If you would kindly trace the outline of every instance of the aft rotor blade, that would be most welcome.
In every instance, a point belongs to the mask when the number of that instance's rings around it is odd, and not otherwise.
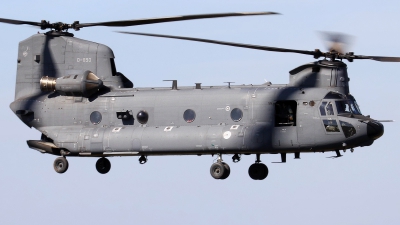
[[[167,17],[155,18],[139,19],[131,20],[113,21],[93,23],[87,23],[77,24],[76,27],[79,28],[95,26],[101,26],[118,27],[133,26],[149,24],[169,22],[200,19],[213,18],[225,17],[242,16],[266,15],[275,15],[280,13],[272,12],[244,12],[242,13],[227,13],[207,14],[187,15],[181,16]]]
[[[17,25],[26,25],[41,26],[41,23],[39,22],[26,21],[18,20],[8,19],[4,18],[0,18],[0,22],[5,23]]]
[[[130,34],[146,36],[161,37],[166,38],[177,39],[194,41],[201,42],[216,44],[223,45],[238,47],[245,48],[260,50],[268,51],[283,52],[287,52],[303,54],[317,56],[315,55],[321,56],[323,56],[319,54],[324,54],[318,50],[314,51],[297,50],[293,49],[289,49],[273,47],[256,45],[245,44],[229,42],[221,41],[206,39],[188,37],[178,36],[165,35],[157,34],[144,33],[132,32],[126,32],[118,31],[119,33]]]

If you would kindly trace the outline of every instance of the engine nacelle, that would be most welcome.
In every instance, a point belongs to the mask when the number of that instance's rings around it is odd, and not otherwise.
[[[82,74],[76,75],[70,75],[57,78],[50,77],[46,76],[40,79],[40,87],[41,91],[56,91],[64,95],[81,96],[89,96],[94,93],[98,91],[103,85],[102,80],[97,77],[92,71],[86,71]]]

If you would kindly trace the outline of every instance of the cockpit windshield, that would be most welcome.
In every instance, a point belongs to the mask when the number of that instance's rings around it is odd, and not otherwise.
[[[347,96],[342,94],[333,92],[329,92],[324,98],[324,101],[321,102],[320,109],[321,116],[326,116],[333,115],[348,114],[362,115],[362,114],[357,103],[355,99],[352,95],[348,94]],[[336,112],[334,112],[333,107],[334,104],[336,107]]]
[[[338,113],[338,114],[351,113],[357,115],[362,115],[360,110],[355,100],[337,100],[336,102],[336,106]]]
[[[350,100],[350,103],[352,104],[350,104],[353,114],[362,115],[361,111],[356,101],[354,100]]]

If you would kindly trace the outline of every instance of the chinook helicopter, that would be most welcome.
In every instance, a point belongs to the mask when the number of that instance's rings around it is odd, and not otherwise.
[[[280,154],[282,163],[286,162],[286,154],[294,154],[295,158],[300,158],[300,152],[336,152],[336,157],[341,157],[340,151],[370,145],[384,133],[383,123],[362,114],[354,98],[349,92],[349,80],[346,64],[341,60],[369,59],[385,62],[400,62],[400,58],[356,55],[352,52],[344,53],[337,49],[324,52],[318,50],[308,51],[242,44],[195,38],[128,32],[123,33],[189,40],[269,51],[298,53],[325,59],[299,66],[289,72],[289,83],[285,85],[274,85],[268,82],[260,85],[233,85],[229,82],[223,86],[203,86],[199,83],[189,87],[179,87],[176,80],[170,80],[173,86],[166,88],[134,88],[132,82],[115,68],[113,51],[105,45],[76,38],[68,30],[96,26],[130,26],[197,19],[237,16],[266,15],[278,14],[271,12],[237,13],[209,14],[82,24],[77,21],[71,24],[13,20],[0,18],[0,22],[19,25],[25,24],[51,30],[43,34],[37,34],[19,42],[15,99],[10,105],[11,110],[29,127],[33,127],[41,132],[40,140],[27,140],[28,146],[40,152],[61,156],[55,159],[53,166],[57,173],[65,173],[69,167],[66,157],[98,157],[96,168],[99,173],[106,174],[111,169],[110,156],[138,156],[141,164],[146,163],[148,156],[177,155],[218,155],[217,161],[211,165],[210,174],[214,179],[226,179],[230,173],[230,166],[223,160],[222,155],[233,155],[232,162],[239,162],[242,155],[255,154],[256,160],[248,169],[249,176],[255,180],[264,180],[268,174],[268,167],[261,162],[261,154]]]

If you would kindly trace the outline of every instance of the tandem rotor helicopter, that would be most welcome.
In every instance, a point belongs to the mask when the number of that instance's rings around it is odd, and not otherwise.
[[[98,26],[120,27],[198,19],[237,16],[272,15],[278,13],[268,12],[236,13],[207,14],[94,23],[50,23],[44,20],[37,22],[15,20],[0,18],[0,22],[18,25],[25,24],[51,30],[42,34],[36,34],[20,42],[18,51],[15,99],[10,105],[11,110],[29,127],[33,127],[41,132],[41,139],[26,141],[29,147],[43,153],[58,155],[53,164],[56,172],[63,173],[68,169],[67,157],[99,157],[95,167],[101,175],[110,171],[111,164],[108,158],[115,156],[138,156],[141,164],[147,163],[147,156],[178,155],[217,155],[218,159],[210,168],[211,176],[216,179],[226,179],[230,173],[230,166],[223,160],[222,155],[233,155],[232,162],[239,162],[242,155],[256,154],[255,164],[250,165],[248,172],[253,180],[264,180],[268,174],[268,167],[260,161],[261,154],[281,154],[281,162],[286,162],[286,155],[294,153],[295,158],[300,158],[300,153],[333,151],[340,158],[340,151],[370,145],[384,133],[382,122],[363,115],[354,98],[349,92],[349,80],[347,66],[342,60],[369,59],[384,62],[400,62],[399,57],[388,57],[356,55],[352,52],[344,53],[338,48],[331,48],[327,53],[319,50],[309,51],[243,44],[195,38],[128,32],[121,33],[180,39],[269,51],[304,54],[323,59],[294,68],[289,73],[289,83],[285,85],[274,85],[269,82],[259,85],[233,85],[229,82],[223,86],[203,86],[199,83],[189,87],[179,87],[176,80],[171,80],[173,86],[166,88],[135,88],[129,79],[116,70],[113,51],[105,45],[76,38],[67,30]]]

